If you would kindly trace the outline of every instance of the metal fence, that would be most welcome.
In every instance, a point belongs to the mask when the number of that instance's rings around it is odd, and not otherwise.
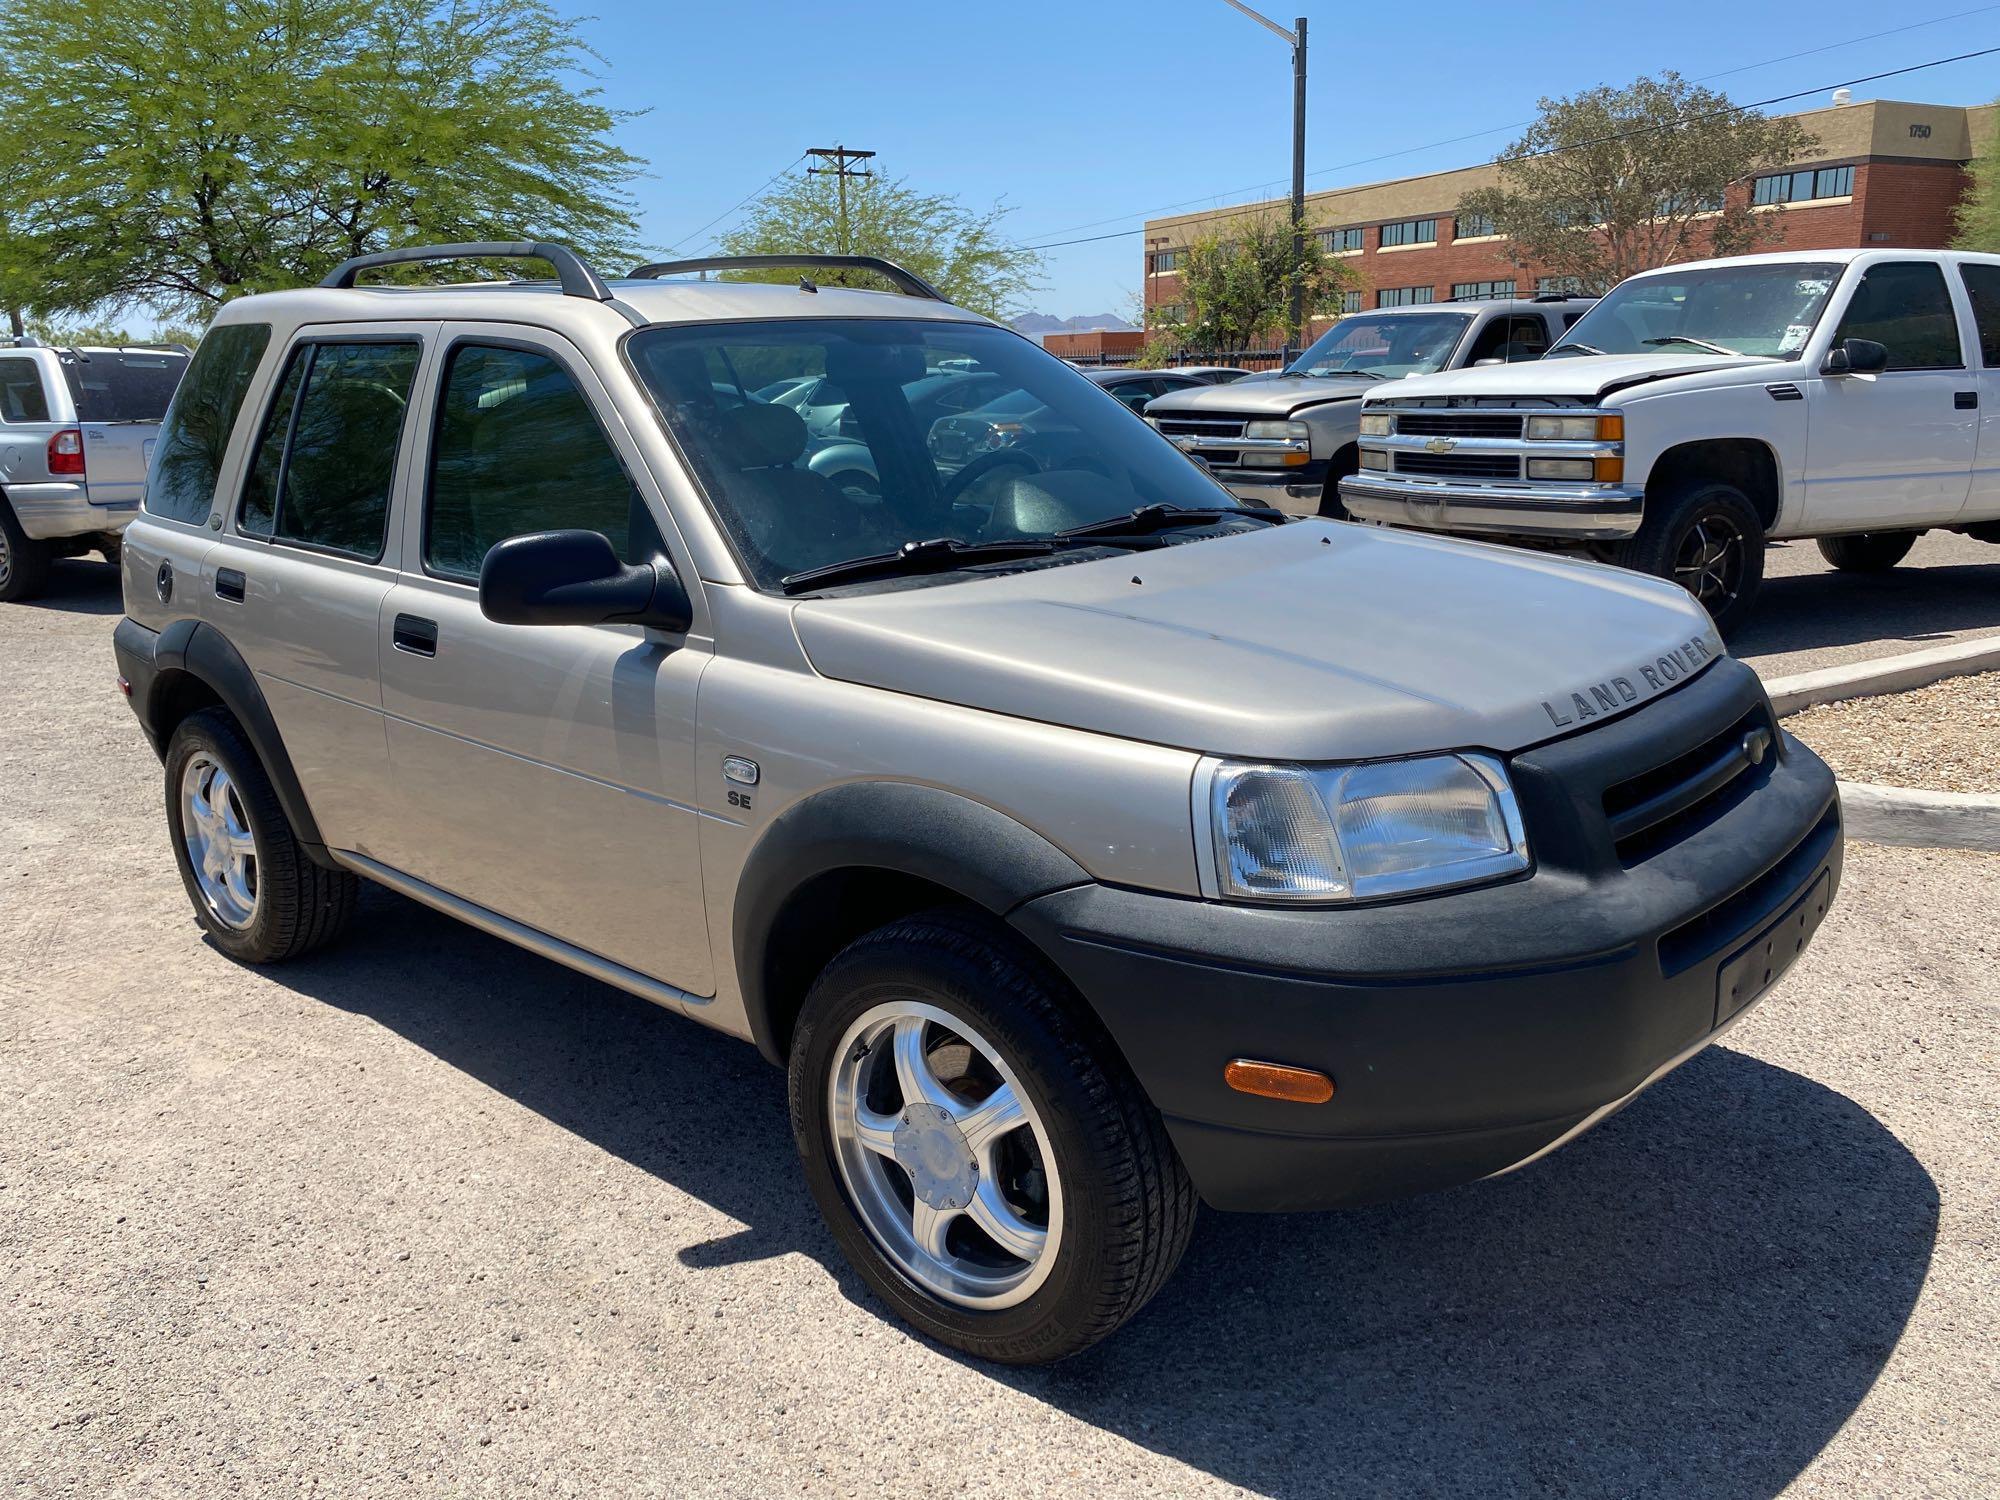
[[[1240,368],[1255,371],[1282,369],[1298,352],[1285,347],[1228,350],[1179,349],[1165,363],[1176,366],[1206,365]],[[1071,364],[1091,368],[1129,367],[1135,365],[1139,357],[1136,351],[1129,353],[1078,354],[1064,356]]]

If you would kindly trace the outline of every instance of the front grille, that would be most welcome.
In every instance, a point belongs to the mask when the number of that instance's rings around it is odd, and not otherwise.
[[[1520,459],[1514,454],[1463,453],[1438,454],[1400,451],[1396,453],[1395,466],[1398,473],[1438,477],[1496,479],[1517,479],[1520,472]]]
[[[1188,436],[1223,442],[1234,442],[1242,439],[1245,427],[1253,418],[1238,415],[1196,416],[1172,415],[1163,413],[1156,416],[1157,428],[1163,434],[1169,436]]]
[[[1419,436],[1441,436],[1459,438],[1484,438],[1519,439],[1522,435],[1524,418],[1518,414],[1459,411],[1405,411],[1396,413],[1396,431],[1401,434]]]
[[[1602,799],[1615,850],[1621,862],[1629,867],[1661,848],[1677,842],[1729,810],[1768,779],[1779,758],[1778,734],[1767,709],[1760,704],[1708,739],[1660,765],[1606,788]],[[1745,748],[1761,735],[1763,749],[1754,762]]]

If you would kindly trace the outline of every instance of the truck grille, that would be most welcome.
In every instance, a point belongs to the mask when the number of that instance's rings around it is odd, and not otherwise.
[[[1398,411],[1396,415],[1396,431],[1404,435],[1476,438],[1519,439],[1523,432],[1523,416],[1511,413],[1485,413],[1470,411]]]
[[[1398,451],[1394,462],[1398,473],[1436,477],[1496,479],[1517,479],[1520,473],[1520,458],[1513,454],[1469,453],[1435,453]]]
[[[1198,416],[1171,415],[1162,413],[1156,417],[1158,430],[1166,436],[1190,436],[1226,443],[1241,441],[1250,417],[1237,415]]]
[[[1769,777],[1779,758],[1777,731],[1768,710],[1760,703],[1722,730],[1662,764],[1606,788],[1602,800],[1614,848],[1621,862],[1630,866],[1660,847],[1677,842],[1708,821],[1729,810]]]

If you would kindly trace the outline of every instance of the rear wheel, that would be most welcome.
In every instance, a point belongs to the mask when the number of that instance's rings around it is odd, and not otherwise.
[[[1902,560],[1912,549],[1919,533],[1909,532],[1859,533],[1825,537],[1817,540],[1817,547],[1824,559],[1836,569],[1849,572],[1870,573],[1886,571]]]
[[[1747,620],[1763,576],[1765,543],[1762,524],[1748,497],[1734,485],[1720,481],[1697,480],[1665,494],[1657,504],[1649,495],[1641,531],[1618,548],[1617,560],[1621,565],[1675,581],[1701,602],[1725,637]]]
[[[1104,1038],[1066,999],[1059,979],[997,927],[945,912],[898,921],[851,944],[819,976],[801,1014],[790,1065],[791,1117],[809,1185],[840,1247],[878,1295],[921,1332],[975,1356],[1010,1363],[1044,1363],[1078,1352],[1114,1331],[1153,1295],[1178,1263],[1191,1232],[1197,1200],[1160,1119]]]
[[[22,602],[39,596],[45,588],[52,560],[52,551],[46,543],[27,537],[4,497],[0,497],[0,602]]]

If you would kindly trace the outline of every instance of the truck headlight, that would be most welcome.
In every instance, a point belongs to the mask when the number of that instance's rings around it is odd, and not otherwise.
[[[1293,421],[1262,420],[1247,422],[1243,434],[1245,439],[1307,442],[1310,438],[1310,431],[1305,423]]]
[[[1371,413],[1364,411],[1360,418],[1360,434],[1364,436],[1387,436],[1393,433],[1393,419],[1390,413],[1384,412]]]
[[[1623,415],[1588,415],[1584,416],[1529,416],[1526,425],[1526,437],[1531,441],[1614,441],[1623,439]]]
[[[1503,878],[1529,869],[1530,855],[1515,797],[1504,766],[1491,756],[1464,753],[1326,766],[1214,763],[1209,793],[1217,893],[1228,900],[1329,903],[1426,892]]]

